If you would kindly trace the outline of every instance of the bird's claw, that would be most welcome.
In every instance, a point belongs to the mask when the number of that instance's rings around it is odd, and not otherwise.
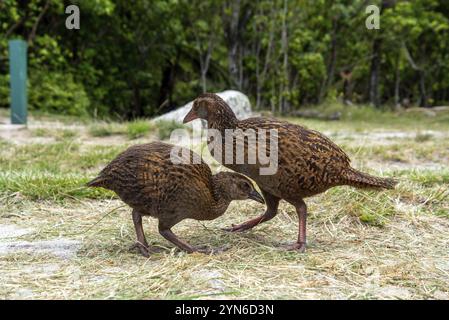
[[[249,229],[245,224],[238,225],[232,224],[231,227],[223,228],[222,229],[223,231],[230,232],[242,232]]]
[[[210,255],[211,254],[218,254],[223,252],[229,249],[228,247],[224,247],[210,248],[206,246],[199,246],[194,248],[194,252],[197,252]]]
[[[306,250],[306,243],[299,242],[295,242],[297,243],[281,245],[281,248],[288,251],[296,251],[300,253],[304,253]]]
[[[137,242],[132,245],[129,248],[130,251],[137,249],[139,250],[139,251],[143,256],[148,258],[149,257],[151,253],[156,253],[162,251],[160,250],[143,244],[139,242]]]

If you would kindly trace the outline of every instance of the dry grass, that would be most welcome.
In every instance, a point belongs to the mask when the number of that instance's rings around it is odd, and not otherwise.
[[[357,167],[370,168],[373,173],[397,176],[402,180],[397,189],[378,193],[361,191],[345,187],[335,188],[307,201],[309,207],[308,236],[309,246],[306,254],[283,251],[278,245],[296,240],[297,218],[292,207],[285,203],[281,205],[280,212],[273,220],[245,233],[231,234],[224,232],[220,228],[244,221],[261,213],[265,207],[248,201],[234,203],[223,217],[209,222],[185,221],[174,227],[174,232],[193,245],[228,246],[229,250],[219,255],[187,254],[176,249],[158,234],[156,220],[147,218],[144,226],[148,241],[164,250],[148,259],[127,250],[135,238],[129,209],[108,193],[92,194],[83,190],[80,185],[98,170],[106,161],[131,143],[124,137],[93,137],[89,135],[89,125],[81,125],[77,130],[61,126],[61,130],[72,130],[75,134],[57,132],[58,128],[47,131],[14,133],[15,137],[26,134],[30,139],[1,141],[0,160],[0,233],[0,298],[69,299],[164,299],[168,298],[207,299],[223,298],[264,299],[449,299],[449,170],[444,160],[449,151],[448,132],[441,130],[429,136],[409,129],[408,134],[390,138],[388,143],[371,146],[368,140],[361,142],[366,132],[345,126],[346,135],[338,135],[340,123],[327,127],[335,141],[344,145]],[[432,162],[440,166],[424,170],[414,165],[423,162]],[[55,139],[49,144],[34,140],[48,135]],[[402,167],[389,166],[399,157]],[[48,177],[38,185],[36,176]],[[149,141],[150,137],[131,142]],[[100,147],[106,142],[111,147]]]
[[[310,202],[311,214],[309,222],[309,248],[307,254],[302,255],[277,248],[280,243],[293,241],[297,227],[295,214],[290,206],[283,205],[278,216],[272,221],[250,232],[239,234],[228,234],[219,228],[260,213],[262,206],[255,208],[248,203],[235,203],[224,217],[206,224],[194,221],[185,221],[175,228],[178,234],[193,244],[227,245],[231,249],[219,255],[186,254],[175,249],[158,235],[155,220],[149,219],[144,223],[148,241],[166,250],[147,259],[126,250],[135,239],[129,210],[123,207],[96,224],[104,214],[121,205],[118,200],[69,202],[61,205],[50,202],[22,201],[8,205],[8,212],[15,212],[20,215],[2,219],[3,223],[14,224],[35,230],[19,238],[23,241],[36,241],[62,238],[79,240],[83,245],[72,259],[62,259],[50,253],[25,253],[21,251],[0,258],[1,280],[0,296],[4,298],[18,298],[29,292],[30,297],[55,299],[68,298],[199,298],[288,299],[329,298],[335,299],[396,298],[449,298],[447,285],[449,277],[448,242],[449,219],[407,210],[405,205],[397,198],[397,212],[382,229],[363,224],[356,217],[345,214],[338,202],[334,204],[323,195]]]

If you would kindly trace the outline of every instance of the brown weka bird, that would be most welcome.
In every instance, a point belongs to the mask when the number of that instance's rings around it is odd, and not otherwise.
[[[166,239],[182,249],[190,253],[195,251],[209,253],[215,251],[207,248],[196,248],[181,240],[171,231],[172,227],[181,221],[188,218],[198,220],[211,220],[223,215],[232,200],[252,199],[259,202],[264,203],[262,196],[255,190],[251,181],[243,175],[231,172],[223,172],[213,175],[208,165],[203,161],[199,155],[188,149],[180,148],[187,156],[183,158],[177,151],[172,152],[173,145],[159,142],[132,146],[119,155],[102,170],[98,177],[86,184],[91,187],[102,187],[113,191],[127,204],[133,209],[132,215],[137,237],[137,242],[133,247],[137,247],[143,255],[148,257],[152,250],[146,241],[142,226],[142,216],[151,216],[159,219],[158,232]]]
[[[263,215],[239,225],[233,225],[228,231],[244,231],[264,222],[271,220],[277,213],[279,201],[283,199],[295,206],[299,219],[299,229],[297,242],[286,247],[290,249],[295,249],[304,252],[306,244],[306,225],[307,207],[303,199],[321,193],[334,186],[345,185],[361,188],[393,188],[397,182],[393,179],[376,177],[361,172],[351,167],[349,158],[344,151],[325,136],[318,132],[301,126],[269,118],[257,117],[239,121],[230,107],[216,94],[206,93],[199,96],[194,102],[192,108],[185,118],[184,123],[200,118],[207,120],[208,128],[218,130],[221,134],[223,140],[209,141],[209,148],[213,156],[227,167],[250,177],[257,183],[261,190],[267,205],[266,211]],[[224,143],[230,143],[225,138],[225,129],[255,130],[262,129],[268,130],[276,128],[278,139],[278,168],[276,173],[272,175],[261,175],[259,170],[262,166],[258,160],[255,164],[251,164],[247,161],[248,149],[248,140],[244,139],[245,164],[239,164],[235,161],[236,137],[231,142],[234,155],[232,164],[223,163],[221,156],[215,156],[213,151],[217,149],[217,143],[222,150],[226,149]],[[270,145],[267,140],[267,152]]]

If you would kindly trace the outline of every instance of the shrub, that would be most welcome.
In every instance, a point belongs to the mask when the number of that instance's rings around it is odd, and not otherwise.
[[[88,109],[90,102],[82,84],[76,83],[71,74],[66,74],[53,72],[49,73],[43,72],[31,72],[29,80],[29,105],[30,109],[38,110],[50,113],[78,116],[86,116],[88,113]]]
[[[10,92],[9,85],[10,87],[9,80],[9,75],[0,75],[0,108],[9,108],[10,104]]]

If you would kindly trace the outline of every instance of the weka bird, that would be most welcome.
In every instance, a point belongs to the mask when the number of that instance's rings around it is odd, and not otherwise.
[[[393,188],[396,183],[394,179],[375,177],[358,171],[350,166],[350,160],[346,153],[325,136],[316,131],[307,129],[301,126],[278,120],[260,117],[238,120],[230,107],[218,95],[206,93],[199,96],[194,102],[192,108],[184,119],[184,123],[200,118],[208,121],[208,128],[218,130],[223,138],[208,144],[212,154],[217,160],[233,170],[244,174],[255,180],[261,190],[267,205],[266,211],[263,215],[228,229],[230,231],[244,231],[264,222],[271,220],[277,213],[279,201],[283,199],[295,206],[299,219],[299,229],[297,242],[286,247],[290,249],[295,249],[304,252],[306,243],[306,225],[307,207],[303,199],[323,192],[332,187],[342,185],[348,185],[360,188]],[[261,175],[259,170],[262,165],[258,162],[251,164],[248,160],[248,140],[244,140],[244,164],[238,164],[235,160],[229,164],[223,162],[221,156],[215,156],[213,151],[217,149],[215,144],[220,144],[221,151],[227,148],[224,144],[229,142],[225,138],[225,129],[255,130],[262,129],[268,130],[276,128],[278,139],[278,165],[277,172],[272,175]],[[233,138],[231,147],[235,155],[236,139]]]
[[[173,145],[159,142],[132,146],[119,155],[102,170],[98,177],[86,184],[91,187],[102,187],[113,191],[127,204],[133,209],[132,215],[138,242],[132,247],[137,247],[144,256],[148,256],[153,251],[146,241],[142,226],[142,216],[151,216],[159,219],[158,232],[166,239],[182,249],[190,253],[195,251],[209,253],[214,250],[200,248],[196,248],[181,240],[171,231],[172,227],[184,219],[211,220],[223,215],[232,200],[252,199],[259,202],[264,203],[263,197],[255,190],[251,181],[243,175],[231,172],[221,172],[212,176],[210,168],[197,154],[190,150],[184,149],[186,156],[182,162],[180,157],[173,161],[179,154],[175,152],[171,156]]]

